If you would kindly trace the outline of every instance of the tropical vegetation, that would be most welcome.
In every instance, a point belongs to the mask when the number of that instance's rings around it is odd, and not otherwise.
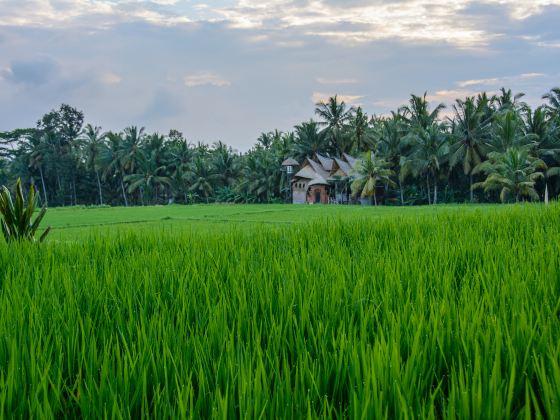
[[[368,116],[361,107],[352,107],[336,96],[316,105],[315,118],[297,124],[292,131],[284,132],[278,130],[262,133],[249,151],[241,154],[221,141],[210,144],[189,142],[181,132],[171,129],[168,134],[148,133],[141,127],[129,126],[119,132],[103,131],[101,127],[84,123],[84,113],[66,104],[44,115],[34,127],[0,133],[0,184],[14,185],[16,178],[38,187],[42,204],[51,206],[84,205],[146,205],[150,204],[212,202],[265,203],[289,201],[289,179],[280,164],[290,156],[301,162],[317,153],[338,158],[345,153],[368,160],[370,155],[385,162],[390,178],[381,177],[375,181],[376,187],[383,186],[379,198],[380,204],[434,204],[444,202],[493,202],[523,200],[539,201],[557,197],[560,192],[560,89],[555,88],[543,96],[544,103],[534,109],[522,101],[523,95],[504,89],[492,96],[486,93],[457,100],[446,115],[443,104],[430,105],[427,94],[420,96],[412,95],[408,104],[385,116]],[[525,165],[525,176],[532,185],[521,193],[502,194],[505,190],[495,186],[518,182],[511,171],[490,170],[490,165],[502,165],[507,159],[520,154],[532,161],[538,159],[539,165]],[[340,180],[336,186],[350,191],[351,183],[364,178],[357,173],[348,179]],[[496,183],[496,172],[501,172],[501,181]],[[365,192],[373,191],[371,184]]]

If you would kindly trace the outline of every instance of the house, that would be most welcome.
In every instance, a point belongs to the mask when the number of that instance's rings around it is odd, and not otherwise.
[[[357,159],[347,154],[343,154],[340,158],[331,158],[323,156],[317,153],[311,158],[306,158],[302,164],[300,169],[294,176],[292,182],[292,202],[295,204],[303,204],[310,203],[317,204],[340,203],[348,203],[350,196],[350,190],[349,185],[353,178],[353,173],[360,161]]]

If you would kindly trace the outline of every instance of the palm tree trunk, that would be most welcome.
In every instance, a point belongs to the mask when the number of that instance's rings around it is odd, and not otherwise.
[[[398,180],[400,194],[401,206],[404,206],[404,196],[402,184],[399,175]]]
[[[126,207],[128,207],[128,202],[124,186],[124,183],[122,177],[121,178],[121,187],[124,200],[125,206]]]
[[[76,186],[75,177],[73,174],[72,183],[72,188],[74,201],[74,205],[77,205],[77,201]]]
[[[427,190],[428,204],[431,205],[431,198],[430,191],[431,189],[429,181],[429,177],[427,174],[426,178]]]
[[[374,205],[376,206],[378,205],[376,196],[375,185],[374,187],[373,195],[374,201]]]
[[[474,199],[474,193],[472,188],[473,184],[473,180],[472,169],[469,176],[470,182],[470,202],[473,203]]]
[[[549,198],[548,183],[546,179],[545,182],[545,192],[544,199],[545,205],[548,205],[549,203]]]
[[[95,170],[96,173],[98,188],[100,203],[100,205],[103,205],[103,200],[102,191],[99,174],[99,171]]]
[[[46,189],[44,177],[43,173],[42,166],[39,166],[39,168],[41,179],[45,206],[48,206],[48,201]]]
[[[60,175],[57,169],[56,174],[57,181],[58,187],[58,194],[62,199],[62,206],[64,206],[64,195],[62,186],[61,181]]]
[[[434,205],[437,204],[437,195],[438,191],[437,186],[437,181],[438,180],[434,179],[434,196],[433,203]]]

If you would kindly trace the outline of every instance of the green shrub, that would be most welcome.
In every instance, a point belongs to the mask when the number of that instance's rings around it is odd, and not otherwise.
[[[23,191],[20,178],[16,181],[15,198],[15,203],[12,199],[11,193],[6,186],[2,186],[0,193],[0,212],[2,216],[1,225],[3,235],[7,242],[23,240],[35,241],[35,235],[40,224],[46,212],[46,207],[42,208],[34,221],[33,214],[37,207],[38,197],[32,184],[28,196],[27,203],[24,198]],[[50,227],[43,232],[40,238],[40,243],[44,240],[50,231]]]

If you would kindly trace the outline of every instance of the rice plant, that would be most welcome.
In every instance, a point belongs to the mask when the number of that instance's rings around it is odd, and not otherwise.
[[[0,412],[3,417],[266,418],[559,418],[560,408],[560,206],[524,205],[466,212],[410,213],[383,218],[339,217],[289,226],[203,231],[116,230],[36,247],[22,242],[0,247],[0,312]]]

